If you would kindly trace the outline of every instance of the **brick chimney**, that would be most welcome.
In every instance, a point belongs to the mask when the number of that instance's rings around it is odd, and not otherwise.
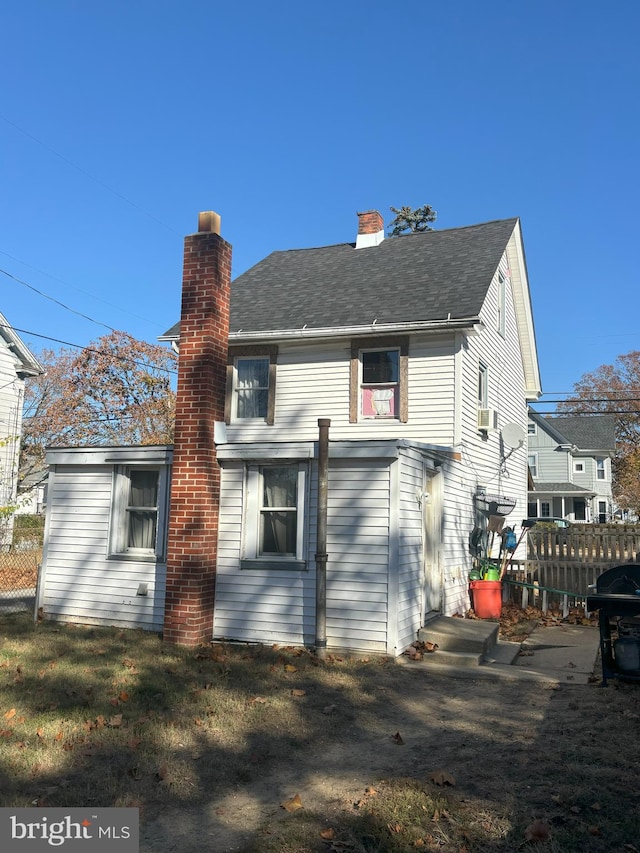
[[[213,620],[220,494],[220,474],[214,442],[214,423],[224,421],[225,383],[228,341],[232,246],[219,236],[220,217],[211,211],[199,215],[199,232],[185,238],[174,449],[168,534],[166,597],[163,635],[166,642],[190,646],[210,641],[213,635]]]
[[[372,210],[371,211],[361,212],[357,214],[359,219],[358,232],[356,243],[356,249],[369,247],[379,245],[384,239],[384,223],[381,215],[378,211]]]

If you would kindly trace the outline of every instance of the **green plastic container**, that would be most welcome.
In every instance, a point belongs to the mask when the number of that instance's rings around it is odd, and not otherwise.
[[[500,570],[496,568],[491,568],[486,570],[483,580],[487,581],[500,581]]]

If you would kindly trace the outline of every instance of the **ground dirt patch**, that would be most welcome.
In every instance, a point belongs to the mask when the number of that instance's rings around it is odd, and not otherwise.
[[[640,834],[640,793],[636,784],[639,760],[640,685],[558,685],[486,677],[457,678],[406,660],[329,658],[325,663],[298,649],[213,646],[188,651],[165,646],[156,637],[138,632],[39,625],[17,615],[0,621],[0,806],[139,806],[141,818],[141,853],[189,853],[237,851],[267,853],[447,851],[453,853],[510,853],[535,846],[535,851],[610,851],[634,853]]]

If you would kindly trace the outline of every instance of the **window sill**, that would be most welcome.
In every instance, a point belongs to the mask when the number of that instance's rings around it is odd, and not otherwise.
[[[164,563],[166,558],[151,553],[149,554],[117,553],[109,553],[106,558],[111,561],[133,562],[152,563]]]
[[[240,559],[240,566],[241,570],[253,570],[257,569],[261,570],[308,571],[307,561],[303,560],[280,558],[254,558],[252,559]]]

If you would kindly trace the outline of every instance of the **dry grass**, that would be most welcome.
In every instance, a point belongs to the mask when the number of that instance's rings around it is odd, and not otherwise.
[[[202,837],[210,838],[208,849],[268,853],[406,853],[417,850],[469,853],[512,853],[517,850],[633,853],[640,837],[640,794],[636,784],[640,753],[637,733],[640,720],[640,684],[552,688],[534,684],[452,678],[383,659],[319,661],[304,650],[215,645],[189,650],[164,645],[155,635],[140,632],[31,623],[30,617],[18,614],[0,619],[0,806],[137,806],[141,809],[142,853],[202,850]],[[532,844],[525,834],[538,818],[549,833]],[[199,829],[195,836],[179,828],[188,821]],[[297,793],[301,808],[284,808]]]
[[[6,592],[8,591],[35,588],[37,582],[38,566],[42,558],[42,550],[12,551],[4,553],[0,551],[0,591]]]

